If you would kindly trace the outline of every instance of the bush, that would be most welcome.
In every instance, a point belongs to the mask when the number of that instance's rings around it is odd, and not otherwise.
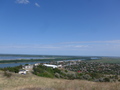
[[[104,78],[105,83],[106,82],[110,82],[110,79],[108,78]]]
[[[22,68],[22,65],[19,66],[13,67],[6,67],[1,69],[1,70],[6,71],[8,71],[18,73],[20,71],[18,70]]]
[[[55,69],[48,67],[40,65],[38,66],[33,68],[34,72],[33,70],[33,74],[44,77],[54,78],[55,77],[55,73],[60,73],[60,71],[59,70],[55,68]]]
[[[102,75],[98,73],[90,73],[90,76],[93,78],[98,78],[102,77]]]
[[[60,74],[59,73],[55,73],[55,76],[56,78],[60,78]]]
[[[44,77],[54,78],[54,77],[51,73],[47,72],[45,72],[37,75]]]
[[[13,74],[7,71],[4,71],[4,76],[8,77],[9,79],[12,75]]]
[[[91,80],[93,78],[91,76],[87,74],[82,74],[84,75],[80,76],[80,79],[87,80]]]
[[[66,73],[69,71],[65,70]]]

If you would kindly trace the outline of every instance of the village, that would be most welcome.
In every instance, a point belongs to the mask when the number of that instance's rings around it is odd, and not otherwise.
[[[75,65],[79,62],[81,62],[81,60],[66,60],[64,61],[53,61],[49,63],[41,63],[31,64],[27,64],[22,66],[22,70],[21,68],[18,73],[20,74],[24,74],[24,75],[33,71],[33,67],[37,67],[38,65],[42,65],[47,67],[56,68],[63,68],[67,66],[74,65]]]
[[[39,65],[42,65],[47,67],[56,68],[63,68],[67,70],[76,72],[81,73],[94,73],[109,74],[116,75],[120,75],[120,63],[116,64],[118,63],[101,63],[91,62],[87,62],[80,60],[67,60],[63,61],[53,61],[49,63],[37,63],[33,65],[30,65],[30,64],[22,66],[22,68],[19,72],[19,74],[27,74],[25,73],[30,72],[34,69],[32,68],[35,67]]]
[[[94,62],[89,62],[84,60],[80,60],[80,59],[78,60],[70,60],[56,61],[52,61],[48,63],[49,62],[31,64],[27,64],[14,67],[1,68],[1,70],[5,71],[6,72],[5,75],[8,76],[9,76],[9,72],[12,72],[17,74],[17,73],[21,75],[25,75],[28,76],[33,74],[41,77],[58,78],[67,79],[74,80],[72,79],[88,80],[98,82],[113,82],[120,81],[120,63],[110,63]]]

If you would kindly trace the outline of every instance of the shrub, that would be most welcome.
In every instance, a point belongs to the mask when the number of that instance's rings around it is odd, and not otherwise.
[[[100,78],[102,75],[98,73],[90,73],[90,76],[93,78]]]
[[[55,73],[55,76],[56,78],[60,78],[60,74],[59,73]]]
[[[120,79],[117,80],[120,82]]]
[[[18,73],[20,71],[18,70],[22,68],[22,65],[19,66],[13,67],[6,67],[1,69],[1,70],[6,71],[8,71]]]
[[[59,72],[59,70],[48,67],[40,65],[38,66],[33,68],[34,72],[33,70],[33,74],[44,77],[54,78],[55,74],[54,76],[55,72]]]
[[[110,79],[108,78],[104,78],[105,83],[106,82],[110,82]]]
[[[66,73],[69,71],[65,70]]]
[[[8,77],[9,79],[12,75],[13,74],[7,71],[4,71],[4,76]]]

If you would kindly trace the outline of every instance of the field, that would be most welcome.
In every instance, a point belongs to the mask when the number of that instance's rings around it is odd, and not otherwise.
[[[0,90],[120,90],[120,82],[115,82],[111,83],[106,82],[105,84],[105,82],[99,83],[101,82],[97,83],[99,82],[93,82],[81,80],[71,80],[57,79],[45,78],[36,76],[32,74],[24,75],[13,74],[12,72],[12,76],[8,78],[9,77],[4,76],[4,72],[0,71]]]
[[[120,57],[101,57],[101,59],[93,60],[86,60],[84,61],[92,62],[96,62],[109,63],[120,63]]]

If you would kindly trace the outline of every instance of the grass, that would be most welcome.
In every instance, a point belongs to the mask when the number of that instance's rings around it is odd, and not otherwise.
[[[36,76],[32,74],[25,75],[21,75],[15,74],[13,73],[11,77],[9,78],[5,76],[4,77],[4,72],[0,71],[0,90],[120,90],[120,82],[109,83],[101,82],[103,83],[97,82],[93,82],[81,80],[69,80],[59,79],[55,79],[40,77]]]
[[[117,58],[113,57],[102,57],[101,59],[93,60],[87,60],[85,61],[92,62],[97,62],[100,63],[98,62],[107,63],[120,63],[120,57]]]

